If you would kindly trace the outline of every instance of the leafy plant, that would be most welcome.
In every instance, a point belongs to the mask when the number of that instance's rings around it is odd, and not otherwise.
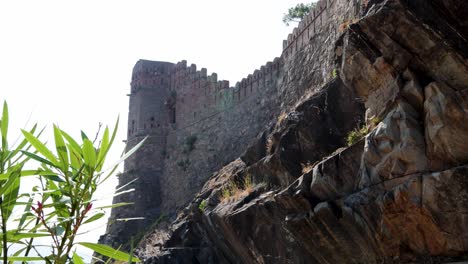
[[[230,180],[225,187],[222,188],[221,193],[221,201],[227,201],[232,198],[237,199],[242,196],[244,196],[252,192],[253,190],[253,185],[251,176],[247,176],[242,177],[244,178],[239,182],[233,181],[235,180]]]
[[[207,201],[205,198],[204,200],[202,200],[198,207],[200,210],[200,211],[204,212],[206,210],[207,206],[208,206]]]
[[[177,162],[177,166],[179,166],[184,172],[187,171],[187,170],[190,165],[190,160],[188,159],[184,159],[182,160],[181,160]]]
[[[332,72],[331,76],[332,74],[332,78],[336,78],[337,76],[337,70],[335,69],[333,69]]]
[[[140,262],[137,258],[108,246],[84,242],[76,243],[75,240],[81,227],[97,220],[104,216],[103,208],[93,208],[93,196],[99,185],[103,184],[115,171],[118,164],[134,152],[143,144],[144,140],[138,144],[131,150],[122,156],[121,160],[108,169],[103,169],[106,158],[115,139],[118,126],[118,119],[112,132],[106,127],[102,136],[98,141],[99,132],[93,142],[82,131],[80,143],[56,125],[53,126],[55,150],[49,148],[39,138],[40,132],[36,134],[36,124],[30,131],[22,130],[24,138],[16,148],[10,149],[7,141],[9,116],[7,104],[4,102],[0,125],[1,129],[2,147],[0,151],[0,202],[2,234],[2,253],[3,263],[10,261],[23,261],[42,260],[48,263],[84,263],[80,256],[73,252],[76,246],[82,246],[93,250],[100,254],[113,259],[126,261],[130,258],[134,262]],[[20,197],[28,197],[28,202],[20,204],[25,205],[24,213],[19,220],[18,228],[13,229],[7,228],[14,207],[19,204]],[[39,181],[40,185],[33,188],[33,193],[19,195],[20,177],[36,176]],[[52,240],[51,255],[43,256],[35,249],[33,241],[38,237],[48,237]],[[27,162],[32,160],[39,162],[39,168],[35,170],[27,170],[23,169]],[[20,250],[9,256],[8,248],[12,244],[16,244],[21,246]],[[36,257],[28,257],[31,248],[40,256]],[[121,205],[110,206],[116,207]]]
[[[187,137],[185,141],[185,144],[184,153],[188,153],[192,152],[195,148],[195,144],[197,140],[197,136],[196,135],[192,135],[188,137]]]
[[[12,212],[18,201],[21,176],[25,176],[33,174],[34,172],[23,170],[23,168],[28,159],[22,152],[23,149],[28,149],[31,147],[27,140],[23,139],[17,146],[11,147],[8,141],[9,117],[8,106],[6,102],[4,102],[0,119],[1,148],[0,151],[0,206],[1,228],[2,233],[1,235],[2,255],[3,263],[8,263],[8,259],[9,241],[21,238],[31,238],[40,236],[44,234],[27,234],[21,231],[26,218],[22,218],[19,223],[18,227],[15,229],[7,228],[11,222]],[[34,125],[32,129],[27,133],[34,134],[38,126]],[[28,195],[31,202],[31,195]]]
[[[283,18],[282,20],[288,27],[290,22],[300,22],[304,16],[306,16],[310,11],[310,10],[316,6],[315,2],[307,4],[302,3],[298,4],[295,6],[288,9],[288,13],[283,15]]]
[[[351,131],[347,136],[347,145],[350,146],[357,142],[358,141],[366,135],[373,129],[382,121],[379,117],[374,116],[368,119],[368,123],[367,125],[363,125],[361,128],[357,128]]]
[[[362,126],[364,127],[353,129],[355,130],[350,131],[347,137],[347,145],[350,146],[357,142],[358,141],[366,135],[369,131],[367,126]]]

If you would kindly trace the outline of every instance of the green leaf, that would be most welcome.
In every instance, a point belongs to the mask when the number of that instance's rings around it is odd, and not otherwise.
[[[63,179],[56,175],[43,175],[43,177],[45,177],[47,179],[58,182],[66,182]]]
[[[104,177],[104,179],[100,180],[99,184],[101,184],[107,180],[110,176],[112,176],[119,166],[119,164],[115,164],[113,168],[111,170],[107,175],[107,176]],[[106,170],[108,170],[107,168]]]
[[[130,156],[140,148],[147,139],[149,137],[147,136],[142,140],[130,150],[123,155],[113,166],[120,164],[122,162]]]
[[[0,191],[0,195],[2,195],[14,185],[17,178],[19,178],[20,174],[20,168],[18,168],[15,170],[10,172],[9,174],[10,174],[6,183],[1,186]],[[5,200],[2,202],[5,203]]]
[[[109,149],[110,147],[113,143],[115,139],[117,132],[119,124],[119,118],[121,117],[118,117],[115,124],[112,135],[111,139],[109,143]]]
[[[11,235],[12,239],[18,240],[28,238],[46,237],[50,236],[50,234],[48,233],[16,233],[16,234]]]
[[[134,250],[134,239],[132,235],[130,243],[130,251],[128,261],[128,263],[133,263],[132,260],[132,258]]]
[[[81,257],[79,256],[74,252],[73,255],[73,260],[74,264],[85,264],[85,263]]]
[[[58,156],[62,166],[62,170],[63,172],[67,172],[69,163],[67,148],[60,129],[55,125],[53,126],[54,130],[54,135],[56,148]]]
[[[26,247],[25,247],[21,249],[20,249],[13,254],[12,257],[16,257],[20,255],[21,254],[26,250]],[[13,264],[13,260],[12,262],[10,259],[9,264]]]
[[[26,139],[23,139],[19,145],[13,150],[7,158],[8,161],[8,159],[12,159],[22,150],[23,150],[28,142]],[[31,134],[35,134],[34,133],[37,127],[37,125],[36,123],[30,131]],[[25,149],[29,149],[30,147],[31,146],[27,146],[29,147]]]
[[[84,131],[81,131],[81,136],[83,141],[86,139],[90,140],[89,139],[87,135],[86,135]]]
[[[102,245],[93,243],[83,242],[79,242],[78,244],[88,248],[104,256],[109,257],[113,259],[124,261],[128,260],[130,255],[124,252],[117,250],[105,245]],[[132,262],[141,262],[138,258],[134,257],[131,258]]]
[[[89,223],[97,220],[103,217],[104,215],[105,217],[105,213],[98,213],[94,215],[86,220],[83,224]]]
[[[24,209],[24,212],[20,220],[19,221],[17,230],[18,228],[18,230],[22,229],[23,226],[26,221],[27,217],[31,214],[29,212],[31,208],[32,203],[34,200],[33,196],[32,198],[31,196],[27,203]]]
[[[76,172],[82,165],[81,148],[79,151],[81,152],[76,152],[72,146],[70,145],[72,144],[67,144],[68,149],[69,147],[70,153],[70,161],[73,172]]]
[[[106,126],[105,132],[104,130],[103,138],[102,138],[99,152],[97,160],[98,167],[97,165],[97,171],[100,171],[107,155],[109,148],[109,130]]]
[[[31,158],[42,163],[53,167],[58,168],[57,166],[48,160],[45,159],[33,153],[25,151],[22,151],[22,153],[30,158]]]
[[[22,177],[25,176],[42,175],[48,175],[52,173],[52,172],[45,171],[38,169],[40,170],[21,170],[20,176]],[[10,175],[10,173],[3,173],[5,174],[0,174],[0,180],[7,180]]]
[[[1,121],[1,126],[2,144],[2,149],[5,150],[8,148],[7,143],[7,139],[8,127],[9,119],[8,106],[6,102],[4,100],[3,109]]]
[[[59,167],[58,165],[59,163],[57,159],[51,151],[38,139],[35,136],[28,132],[24,130],[22,130],[23,134],[27,140],[31,143],[35,149],[45,157],[51,163],[55,165],[55,167]]]
[[[61,130],[61,132],[62,136],[66,139],[69,144],[69,149],[73,149],[74,153],[75,152],[81,156],[81,148],[79,144],[68,134],[65,131]]]
[[[8,257],[8,261],[14,261],[12,262],[19,261],[17,262],[22,261],[34,261],[43,260],[43,258],[41,257],[22,257],[10,256],[12,257]]]
[[[114,208],[124,206],[134,204],[132,203],[119,203],[115,204],[106,206],[97,207],[96,209],[101,209]]]
[[[92,142],[89,140],[84,138],[82,151],[83,153],[83,157],[87,166],[90,168],[94,169],[96,165],[96,152]]]
[[[18,172],[13,172],[11,176],[5,184],[0,189],[0,193],[3,193],[3,202],[1,206],[3,213],[2,217],[6,220],[8,220],[12,212],[17,201],[19,192],[20,184],[20,171],[16,171]]]

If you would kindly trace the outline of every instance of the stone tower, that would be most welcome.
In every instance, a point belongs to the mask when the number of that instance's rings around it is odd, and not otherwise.
[[[102,243],[118,245],[127,243],[131,235],[139,234],[159,216],[161,203],[159,178],[161,177],[164,164],[164,153],[168,129],[175,114],[171,106],[170,74],[175,64],[164,62],[139,60],[134,67],[132,74],[129,107],[127,139],[127,152],[147,136],[147,139],[141,148],[124,162],[124,171],[119,178],[119,187],[129,184],[125,189],[134,188],[133,192],[123,194],[115,197],[113,203],[130,202],[134,204],[113,209],[107,230],[107,235],[101,238]],[[122,218],[133,218],[141,216],[145,219],[128,221],[118,221]]]

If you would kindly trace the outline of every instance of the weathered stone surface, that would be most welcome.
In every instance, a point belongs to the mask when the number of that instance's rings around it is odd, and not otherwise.
[[[466,252],[468,248],[468,166],[463,166],[444,171],[428,174],[423,177],[422,196],[422,204],[425,209],[429,211],[434,222],[438,226],[443,238],[441,242],[442,250],[456,254],[459,252]]]
[[[359,178],[355,176],[359,174],[361,163],[361,158],[364,148],[364,140],[361,140],[350,147],[336,153],[330,157],[325,159],[319,163],[308,173],[302,177],[310,177],[310,173],[312,178],[310,186],[310,191],[316,199],[325,200],[344,196],[355,191],[359,183]]]
[[[367,135],[365,141],[365,149],[362,158],[362,176],[359,184],[361,188],[376,184],[391,179],[421,172],[427,170],[427,159],[425,155],[425,145],[423,129],[419,121],[420,119],[419,114],[405,101],[400,100],[395,103],[394,107],[372,132]]]
[[[431,161],[431,167],[434,171],[460,164],[464,164],[468,162],[468,150],[467,146],[468,138],[467,130],[468,132],[468,88],[463,90],[456,91],[443,83],[431,82],[425,89],[425,99],[424,107],[425,113],[426,133],[428,153]]]
[[[157,232],[146,237],[137,254],[148,263],[440,263],[465,260],[468,252],[468,163],[466,146],[468,132],[467,111],[468,51],[466,18],[460,10],[467,5],[461,0],[440,1],[396,0],[354,2],[335,0],[321,3],[337,13],[323,13],[336,22],[340,13],[349,18],[359,17],[359,12],[363,10],[368,13],[346,29],[341,37],[331,34],[336,43],[333,47],[317,47],[313,39],[324,41],[322,34],[314,34],[311,42],[286,61],[282,85],[278,89],[290,106],[296,92],[307,89],[308,94],[300,99],[295,106],[282,108],[283,115],[265,131],[240,159],[236,159],[214,174],[190,204],[183,210],[164,236]],[[368,132],[354,144],[345,147],[346,134],[353,129]],[[340,69],[331,83],[322,81],[329,70]],[[159,250],[148,249],[148,245],[155,245]],[[320,49],[325,55],[316,55]]]

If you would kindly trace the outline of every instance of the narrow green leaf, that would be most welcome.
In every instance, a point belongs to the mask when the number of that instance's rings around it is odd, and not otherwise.
[[[96,165],[96,152],[94,148],[93,143],[88,139],[84,139],[83,144],[82,153],[83,151],[83,157],[87,166],[90,168],[94,169]]]
[[[84,224],[92,222],[97,220],[103,217],[104,215],[105,217],[105,213],[98,213],[89,218],[84,222]]]
[[[108,149],[110,149],[115,139],[117,132],[119,124],[119,120],[120,118],[118,115],[118,117],[115,124],[110,141],[108,145]],[[111,167],[104,170],[105,171],[111,169],[111,172],[101,181],[99,182],[101,183],[105,182],[114,172],[117,168],[119,163],[121,162],[118,162],[112,166]],[[124,151],[122,155],[125,153]]]
[[[20,174],[21,173],[17,170],[10,172],[10,176],[8,178],[7,182],[1,186],[0,191],[0,195],[2,195],[15,184],[16,179],[19,178]],[[4,200],[3,202],[5,202]]]
[[[74,148],[70,145],[72,144],[67,144],[67,146],[70,152],[70,164],[74,173],[82,166],[82,161],[81,150],[80,148],[80,152],[76,152]]]
[[[61,132],[62,136],[66,139],[70,146],[69,145],[69,149],[73,149],[75,153],[79,154],[80,157],[81,155],[81,148],[79,144],[68,134],[65,131],[61,130]]]
[[[142,140],[130,150],[123,155],[113,166],[114,166],[121,163],[122,162],[130,156],[140,148],[147,139],[149,137],[147,136]]]
[[[53,126],[54,130],[54,135],[56,148],[58,156],[62,166],[62,170],[63,172],[67,172],[69,163],[67,148],[60,129],[55,125]]]
[[[74,252],[73,255],[73,260],[74,264],[85,264],[85,263],[81,257],[76,254],[76,252]]]
[[[12,257],[8,257],[8,261],[14,261],[12,262],[19,261],[34,261],[43,260],[43,258],[41,257],[24,257],[10,256]]]
[[[119,166],[119,164],[116,164],[107,175],[107,176],[104,177],[104,179],[100,180],[99,184],[101,184],[107,180],[110,176],[112,176]],[[108,170],[107,168],[106,170]]]
[[[26,247],[22,248],[15,252],[12,256],[12,257],[16,257],[20,255],[21,254],[26,250]],[[12,262],[10,259],[9,264],[13,264],[13,260]]]
[[[23,139],[20,143],[10,154],[7,158],[7,160],[12,159],[22,150],[24,150],[24,149],[28,142],[27,139]],[[35,124],[31,130],[29,132],[33,135],[37,127],[37,124]],[[29,145],[27,149],[31,147]]]
[[[26,221],[27,217],[31,215],[30,211],[33,200],[34,202],[34,197],[30,197],[30,198],[27,203],[24,209],[24,212],[20,220],[19,219],[18,228],[16,229],[20,230],[22,229],[24,224]]]
[[[56,175],[42,175],[46,178],[53,181],[60,182],[65,182],[65,180],[64,180],[58,176]]]
[[[129,182],[125,184],[120,187],[116,188],[115,193],[116,193],[124,189],[129,186],[133,183],[137,181],[139,179],[137,178],[134,179]]]
[[[111,139],[109,143],[109,147],[110,149],[110,145],[111,147],[115,139],[117,132],[119,124],[119,120],[120,118],[119,115],[117,119],[113,130]]]
[[[109,148],[109,130],[106,126],[105,132],[104,130],[103,138],[102,138],[99,152],[97,160],[97,171],[100,171],[107,155]]]
[[[78,244],[88,248],[104,256],[112,258],[117,260],[126,261],[129,259],[129,254],[126,253],[112,248],[108,246],[93,243],[83,242],[79,242]],[[132,256],[131,261],[134,262],[142,262],[137,258]]]
[[[134,204],[132,203],[119,203],[115,204],[106,206],[98,207],[95,209],[101,209],[114,208],[124,206]]]
[[[51,235],[48,233],[15,233],[17,234],[13,234],[11,237],[16,240],[19,240],[27,238],[47,237]]]
[[[2,217],[3,217],[7,220],[8,220],[10,216],[17,201],[19,192],[20,184],[20,172],[19,170],[17,171],[12,173],[11,176],[5,184],[0,189],[0,193],[3,194],[3,202],[1,206],[3,213]]]
[[[81,135],[83,142],[86,138],[87,139],[89,140],[88,136],[83,132],[85,131],[81,131]]]
[[[134,250],[134,239],[132,235],[130,243],[130,250],[129,254],[128,263],[131,263],[129,264],[133,263],[132,260],[132,258]]]
[[[1,121],[1,127],[2,145],[2,149],[4,150],[8,149],[7,142],[8,127],[9,119],[8,106],[6,102],[4,100],[3,109]]]
[[[59,163],[57,159],[51,151],[38,139],[35,136],[28,132],[24,130],[22,130],[23,134],[25,137],[37,151],[41,154],[49,161],[57,167],[59,167],[58,165]]]
[[[50,175],[52,172],[40,170],[21,170],[20,176],[22,177],[25,176],[42,175]],[[7,173],[1,174],[0,175],[0,180],[5,180],[9,178],[10,174],[8,171]]]
[[[57,166],[48,160],[45,159],[33,153],[25,151],[22,151],[22,153],[30,158],[31,158],[42,163],[53,167],[58,168]]]

